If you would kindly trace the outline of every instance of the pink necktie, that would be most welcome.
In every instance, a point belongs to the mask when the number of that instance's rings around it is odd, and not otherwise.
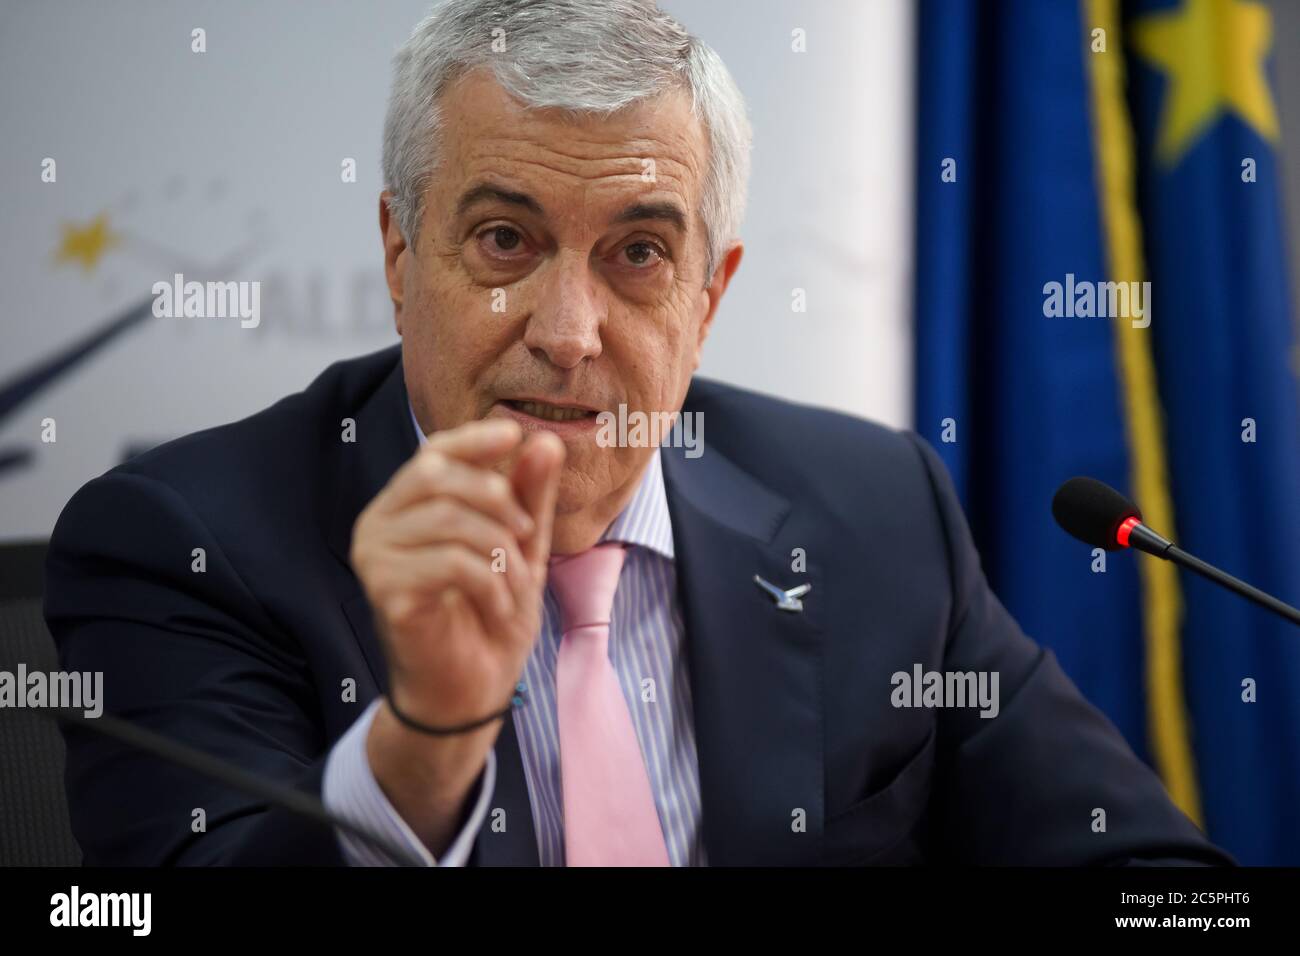
[[[647,772],[628,706],[609,656],[609,628],[612,604],[625,554],[622,544],[608,543],[571,556],[551,558],[548,580],[560,604],[562,636],[557,659],[557,698],[566,859],[567,866],[668,866],[667,851]]]

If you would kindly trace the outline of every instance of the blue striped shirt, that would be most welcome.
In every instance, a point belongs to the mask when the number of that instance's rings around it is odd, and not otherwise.
[[[684,628],[677,596],[672,529],[659,454],[654,453],[630,502],[600,538],[629,544],[611,614],[610,657],[626,697],[647,770],[672,866],[706,865],[700,827],[701,799],[690,684],[683,644]],[[555,693],[555,667],[561,636],[559,606],[549,587],[545,591],[542,628],[522,675],[529,689],[529,702],[512,713],[524,767],[541,865],[564,866],[564,824]],[[404,845],[430,866],[435,860],[385,798],[372,775],[365,756],[365,738],[379,702],[375,701],[333,748],[327,764],[322,795],[328,807]],[[489,811],[496,770],[494,753],[489,752],[478,797],[464,828],[438,862],[442,866],[464,865]],[[380,865],[389,862],[384,855],[348,834],[338,833],[346,858],[354,865]],[[416,424],[421,443],[427,440]]]

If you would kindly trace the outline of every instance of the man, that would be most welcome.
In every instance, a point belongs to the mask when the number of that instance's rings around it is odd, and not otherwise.
[[[333,366],[305,390],[246,420],[174,441],[91,482],[69,502],[52,539],[46,615],[68,669],[105,671],[105,709],[304,790],[429,864],[660,865],[1226,861],[1169,802],[1156,778],[989,593],[953,492],[935,454],[916,437],[692,378],[707,334],[738,263],[749,144],[743,101],[718,57],[647,2],[452,0],[419,25],[398,56],[386,130],[380,225],[400,347]],[[68,783],[75,831],[90,863],[391,863],[376,845],[310,825],[149,757],[70,731]],[[901,677],[937,672],[995,692],[983,705],[899,692]],[[708,440],[702,449],[607,426],[635,415],[675,418]]]

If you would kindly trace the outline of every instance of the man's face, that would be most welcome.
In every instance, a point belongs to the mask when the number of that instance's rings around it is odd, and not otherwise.
[[[707,135],[692,115],[687,93],[671,92],[607,118],[524,109],[483,70],[466,73],[440,100],[445,125],[436,169],[426,195],[418,248],[408,248],[383,210],[389,285],[395,302],[407,386],[417,418],[426,431],[449,429],[475,419],[508,416],[530,431],[548,429],[565,441],[567,453],[557,507],[557,545],[566,515],[588,515],[603,528],[631,494],[653,447],[600,447],[596,413],[679,411],[717,303],[741,255],[735,245],[706,282],[707,238],[698,210],[708,158]]]

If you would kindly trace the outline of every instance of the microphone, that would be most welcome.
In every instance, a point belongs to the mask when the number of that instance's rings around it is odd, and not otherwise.
[[[1074,477],[1062,484],[1055,494],[1052,504],[1053,515],[1063,530],[1085,543],[1109,551],[1133,548],[1162,559],[1168,560],[1238,594],[1300,626],[1300,610],[1295,608],[1180,549],[1170,541],[1146,526],[1136,505],[1119,492],[1098,480],[1087,477]]]
[[[363,840],[402,866],[423,866],[422,862],[407,848],[350,820],[330,812],[321,801],[309,793],[264,779],[236,765],[107,713],[92,718],[75,708],[42,708],[37,712],[63,723],[76,725],[101,734],[279,807],[324,826],[343,830]]]

